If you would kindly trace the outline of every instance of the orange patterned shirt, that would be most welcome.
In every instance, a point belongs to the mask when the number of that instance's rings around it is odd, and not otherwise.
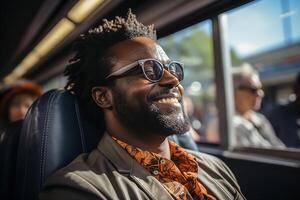
[[[169,141],[170,148],[171,154],[171,160],[163,158],[159,155],[155,153],[147,151],[142,150],[134,147],[114,138],[113,139],[122,147],[135,159],[148,171],[157,179],[161,182],[168,191],[170,193],[177,199],[184,199],[191,200],[189,199],[204,200],[206,199],[211,200],[216,200],[206,189],[200,182],[198,178],[198,165],[195,157],[187,153],[183,148],[179,147],[176,143]]]

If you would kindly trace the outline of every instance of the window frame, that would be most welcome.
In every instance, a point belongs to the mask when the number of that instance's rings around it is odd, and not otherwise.
[[[198,16],[193,16],[193,19],[184,19],[177,21],[177,26],[169,27],[163,29],[163,33],[159,38],[167,36],[196,24],[200,23],[206,20],[212,20],[212,30],[213,50],[214,74],[216,90],[216,104],[218,112],[220,142],[218,145],[212,144],[199,143],[200,150],[207,153],[218,154],[223,156],[249,160],[255,160],[259,162],[274,163],[286,165],[289,166],[292,162],[294,167],[300,167],[299,159],[300,153],[300,149],[293,149],[289,148],[280,150],[276,149],[262,149],[254,147],[246,148],[235,148],[232,144],[233,125],[231,121],[234,115],[235,110],[233,102],[234,101],[233,94],[233,85],[231,73],[231,67],[230,48],[228,43],[227,28],[226,12],[246,5],[244,5],[252,1],[242,1],[238,4],[232,5],[222,10],[208,14],[205,12],[200,13]],[[203,17],[206,13],[208,17]]]

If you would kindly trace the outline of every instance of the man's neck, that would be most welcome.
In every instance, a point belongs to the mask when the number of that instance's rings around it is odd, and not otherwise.
[[[114,137],[132,146],[140,149],[144,151],[147,151],[152,152],[158,154],[164,158],[169,159],[171,159],[170,149],[168,139],[165,137],[156,137],[152,135],[151,138],[143,137],[144,138],[138,137],[134,134],[127,133],[123,132],[118,132],[120,133],[108,131],[109,134]]]
[[[122,125],[112,114],[113,113],[106,113],[105,120],[107,131],[111,136],[116,138],[128,144],[145,151],[148,151],[156,153],[167,159],[170,159],[170,149],[168,140],[166,136],[162,136],[159,134],[154,134],[156,133],[150,134],[146,134],[142,132],[137,132],[133,130],[130,130]]]

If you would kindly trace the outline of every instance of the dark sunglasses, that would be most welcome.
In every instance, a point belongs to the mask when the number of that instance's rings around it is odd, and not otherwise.
[[[155,59],[143,59],[134,62],[128,65],[123,67],[107,76],[105,79],[110,79],[108,78],[120,76],[137,66],[140,66],[142,69],[144,77],[148,80],[152,82],[157,82],[161,80],[163,76],[164,72],[164,68],[165,68],[180,81],[182,81],[184,77],[183,67],[184,69],[184,67],[182,63],[175,61],[171,61],[171,62],[167,64],[163,64],[159,61]]]
[[[253,94],[258,94],[262,96],[264,95],[264,93],[262,89],[260,88],[255,87],[251,86],[242,86],[244,85],[238,87],[238,89],[242,90],[246,90],[251,92]]]

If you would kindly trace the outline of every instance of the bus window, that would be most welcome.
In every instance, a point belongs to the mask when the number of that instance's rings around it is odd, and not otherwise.
[[[60,75],[53,78],[48,81],[43,86],[44,91],[48,91],[52,89],[63,88],[66,84],[67,80],[65,76],[63,76],[63,74]]]
[[[233,121],[234,133],[233,142],[234,146],[245,147],[276,148],[281,149],[285,147],[300,148],[300,104],[296,102],[295,83],[297,74],[300,72],[300,2],[297,0],[263,0],[256,1],[225,13],[227,15],[228,41],[231,51],[235,52],[231,56],[233,82],[235,105],[235,113]],[[300,98],[298,91],[298,102]]]
[[[212,24],[210,19],[202,22],[163,38],[159,40],[159,43],[170,57],[172,59],[176,59],[184,63],[185,69],[185,77],[182,84],[185,89],[185,97],[184,101],[194,132],[194,139],[199,142],[219,144],[219,138],[217,114],[217,109],[215,103],[216,94],[215,93],[215,87],[213,62],[212,31]]]

